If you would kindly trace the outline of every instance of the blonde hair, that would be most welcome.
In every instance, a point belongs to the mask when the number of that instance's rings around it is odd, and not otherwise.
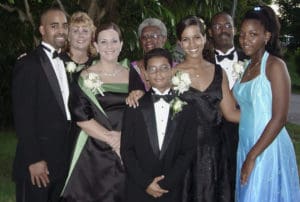
[[[84,12],[79,11],[74,13],[73,13],[70,19],[69,27],[80,24],[82,24],[86,26],[92,30],[92,40],[94,39],[96,28],[92,19]],[[91,41],[88,51],[89,55],[93,56],[97,55],[97,52],[94,46],[93,45],[93,41]]]

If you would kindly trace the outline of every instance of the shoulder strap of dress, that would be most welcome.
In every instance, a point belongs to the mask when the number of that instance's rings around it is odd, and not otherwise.
[[[262,58],[260,72],[261,75],[265,75],[266,71],[265,72],[266,68],[266,64],[269,54],[267,51],[265,51],[263,57]]]
[[[216,64],[215,67],[215,72],[214,79],[219,81],[220,80],[222,84],[223,75],[222,72],[222,67],[220,65]]]

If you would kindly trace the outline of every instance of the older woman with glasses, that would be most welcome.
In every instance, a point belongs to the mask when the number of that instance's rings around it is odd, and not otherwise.
[[[146,53],[155,48],[163,48],[167,39],[167,30],[165,24],[161,20],[154,18],[147,18],[139,25],[138,30],[139,41],[144,53]],[[131,106],[135,106],[137,98],[140,98],[144,93],[144,92],[149,90],[150,86],[149,82],[145,79],[145,72],[144,61],[145,60],[142,59],[131,62],[130,74],[129,79],[129,88],[130,96],[126,100],[127,104]]]

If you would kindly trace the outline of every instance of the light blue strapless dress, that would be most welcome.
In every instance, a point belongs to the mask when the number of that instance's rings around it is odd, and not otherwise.
[[[244,161],[248,153],[260,137],[264,129],[271,118],[272,114],[272,97],[271,86],[265,72],[267,59],[269,55],[268,52],[265,52],[262,59],[260,70],[260,75],[249,81],[240,83],[239,80],[235,85],[233,91],[234,95],[240,106],[241,111],[241,115],[239,127],[239,140],[237,158],[236,196],[236,202],[300,202],[300,194],[299,179],[295,154],[292,142],[286,129],[283,128],[273,142],[266,148],[264,152],[257,157],[254,168],[250,176],[246,185],[240,185],[240,172]]]

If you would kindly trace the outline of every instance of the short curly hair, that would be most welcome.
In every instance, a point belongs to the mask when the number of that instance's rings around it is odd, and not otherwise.
[[[138,36],[140,39],[143,30],[145,27],[152,26],[158,27],[160,30],[162,35],[166,37],[167,37],[167,29],[164,23],[160,20],[156,18],[147,18],[139,25],[138,30]]]

